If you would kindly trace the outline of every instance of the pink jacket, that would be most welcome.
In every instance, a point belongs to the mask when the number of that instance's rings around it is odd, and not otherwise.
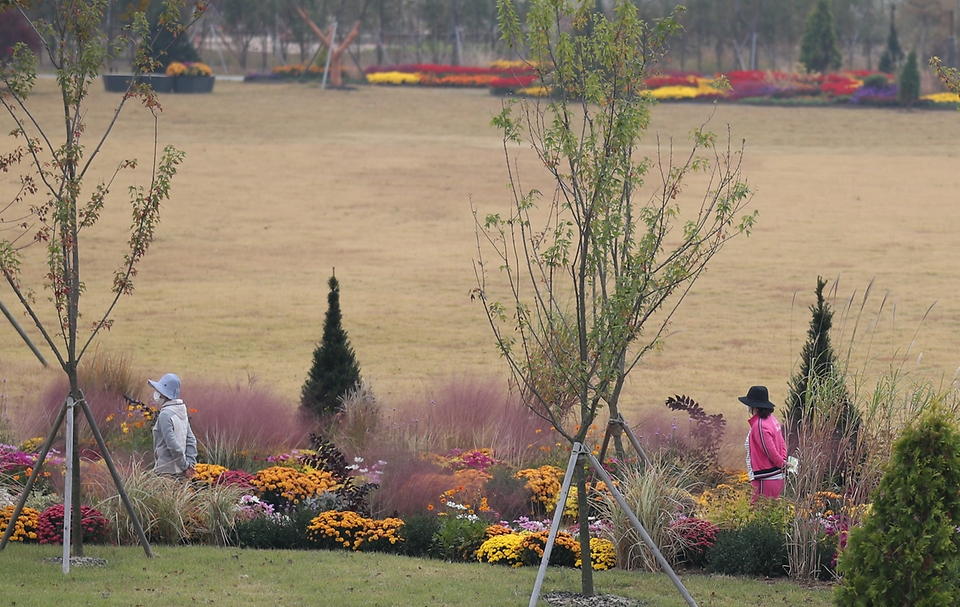
[[[777,419],[771,414],[765,420],[758,415],[754,415],[749,421],[751,428],[746,442],[747,450],[747,467],[750,480],[774,480],[783,478],[783,469],[786,459],[786,446],[781,426]]]

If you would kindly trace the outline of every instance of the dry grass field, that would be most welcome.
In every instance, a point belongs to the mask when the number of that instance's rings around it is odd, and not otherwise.
[[[252,377],[295,402],[321,332],[330,273],[334,267],[340,283],[344,323],[365,375],[384,402],[400,402],[450,375],[506,378],[479,303],[470,301],[476,248],[470,200],[483,212],[506,212],[508,199],[501,137],[489,124],[501,101],[478,90],[366,87],[350,91],[323,91],[314,85],[217,82],[213,95],[163,95],[159,138],[187,152],[155,243],[140,270],[135,296],[120,301],[113,330],[98,340],[100,350],[125,353],[148,375],[177,371],[187,384],[198,379],[246,383]],[[675,394],[688,394],[710,411],[742,416],[736,398],[755,382],[769,385],[773,401],[782,401],[804,339],[817,275],[838,281],[836,309],[874,283],[859,330],[862,334],[889,293],[871,345],[859,341],[855,361],[877,356],[881,364],[916,366],[949,382],[960,361],[960,264],[956,242],[960,227],[960,115],[952,111],[724,106],[718,108],[711,127],[746,141],[745,174],[756,193],[753,204],[761,213],[753,235],[732,242],[714,261],[674,319],[663,351],[649,356],[635,372],[624,404],[627,416]],[[106,213],[84,245],[85,317],[91,324],[106,303],[110,274],[119,264],[128,218],[124,187],[116,187]],[[27,406],[49,378],[10,326],[0,324],[0,376],[8,403]],[[125,155],[148,160],[152,122],[143,108],[129,108],[104,149],[97,174],[104,175]],[[658,106],[643,153],[653,154],[655,135],[685,147],[688,132],[711,114],[710,105]],[[97,85],[89,100],[88,150],[120,98]],[[52,129],[57,128],[58,101],[52,80],[40,80],[33,105]],[[145,183],[144,169],[119,178],[119,183]],[[906,351],[928,307],[936,301],[911,350]],[[0,195],[7,200],[15,178],[4,175]],[[548,186],[531,166],[525,182]],[[12,292],[4,285],[0,299],[14,308]],[[45,256],[39,249],[28,253],[35,264]],[[3,116],[0,129],[8,133],[11,120]],[[850,340],[835,334],[841,351]]]

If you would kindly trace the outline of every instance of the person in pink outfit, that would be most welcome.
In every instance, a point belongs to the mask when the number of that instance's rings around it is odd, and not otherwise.
[[[746,396],[739,397],[740,401],[748,407],[751,416],[749,420],[750,430],[745,443],[747,472],[751,483],[755,489],[754,502],[761,496],[772,498],[780,498],[784,485],[784,469],[786,462],[786,444],[780,423],[773,414],[774,404],[769,401],[768,391],[765,386],[752,386]]]

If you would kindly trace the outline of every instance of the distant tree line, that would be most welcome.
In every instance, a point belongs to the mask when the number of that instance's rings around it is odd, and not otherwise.
[[[362,20],[361,34],[349,49],[353,64],[432,63],[479,64],[507,54],[497,31],[497,0],[212,0],[205,18],[191,28],[191,41],[203,50],[209,61],[228,55],[245,70],[271,65],[324,60],[318,40],[296,9],[303,8],[314,23],[328,32],[335,22],[339,42],[358,20]],[[667,16],[679,3],[687,8],[681,16],[682,34],[670,42],[670,65],[661,67],[683,71],[713,72],[737,69],[792,70],[799,62],[805,27],[819,0],[632,0],[646,21]],[[829,5],[842,69],[879,69],[895,72],[908,52],[915,51],[921,62],[936,54],[950,67],[957,63],[954,17],[960,17],[960,0],[829,0]],[[112,27],[120,28],[131,7],[142,2],[129,0],[109,0]],[[881,65],[893,27],[898,34],[897,58]],[[531,0],[515,1],[521,19]],[[600,0],[601,9],[611,14],[614,0]]]

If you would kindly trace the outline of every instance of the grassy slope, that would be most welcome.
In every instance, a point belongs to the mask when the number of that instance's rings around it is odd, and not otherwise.
[[[148,375],[177,370],[187,383],[199,377],[245,383],[251,375],[295,402],[321,330],[329,274],[335,266],[341,285],[344,322],[367,378],[388,408],[415,394],[434,377],[457,373],[501,377],[505,374],[478,306],[470,301],[475,247],[470,200],[484,213],[505,211],[503,149],[489,122],[501,100],[474,90],[363,87],[345,93],[292,84],[262,85],[218,81],[213,95],[164,96],[160,139],[188,152],[154,246],[142,267],[135,296],[118,306],[115,329],[102,337],[101,348],[128,352]],[[884,293],[890,292],[876,341],[857,355],[912,366],[922,350],[924,369],[950,376],[958,363],[955,345],[960,328],[960,286],[955,279],[954,235],[960,230],[960,216],[953,211],[960,175],[955,169],[960,118],[951,112],[720,106],[712,126],[748,143],[745,167],[761,216],[753,236],[732,243],[715,261],[676,316],[664,352],[651,354],[636,372],[623,401],[627,418],[673,394],[689,394],[711,412],[743,413],[735,398],[753,383],[767,383],[774,401],[782,400],[806,330],[816,275],[840,279],[838,307],[855,292],[855,304],[872,278],[877,280],[865,315],[872,321]],[[124,187],[117,187],[100,226],[86,235],[87,321],[100,312],[128,223]],[[13,405],[28,407],[45,378],[12,329],[0,331],[0,378]],[[122,119],[103,154],[99,177],[126,155],[148,160],[151,120],[137,107]],[[683,149],[688,131],[709,115],[710,105],[680,104],[657,107],[643,154],[656,154],[654,133]],[[87,133],[96,133],[119,98],[93,87]],[[40,80],[35,100],[45,118],[60,126],[52,80]],[[937,305],[909,354],[905,351],[926,308],[936,300]],[[523,187],[550,187],[530,163]],[[0,200],[8,199],[16,180],[0,181]],[[33,250],[31,280],[43,253]],[[143,170],[131,174],[133,183],[145,185]],[[702,183],[685,191],[694,203]],[[0,298],[12,305],[8,290],[0,289]],[[0,131],[9,131],[8,119],[0,117]],[[32,281],[42,303],[42,286]]]
[[[527,606],[536,575],[535,568],[512,569],[482,564],[457,564],[385,555],[334,552],[260,551],[198,547],[155,547],[156,560],[148,560],[138,548],[87,547],[87,555],[107,559],[107,568],[75,567],[65,577],[58,564],[43,563],[44,558],[60,555],[58,547],[10,545],[0,556],[0,596],[14,605],[37,607],[90,604],[108,606],[172,607],[202,604],[238,605],[250,602],[281,607],[320,605],[403,607],[432,607]],[[801,588],[790,582],[684,575],[683,582],[701,607],[810,606],[830,606],[830,588]],[[596,591],[641,599],[656,607],[681,607],[686,604],[665,575],[612,571],[596,573]],[[543,586],[544,592],[578,589],[579,571],[551,569]]]

